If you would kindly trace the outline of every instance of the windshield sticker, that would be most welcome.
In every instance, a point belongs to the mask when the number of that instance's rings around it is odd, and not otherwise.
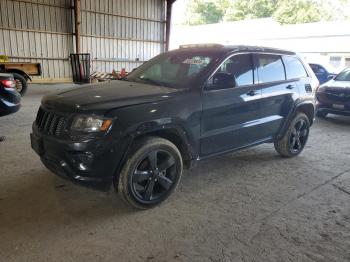
[[[204,60],[194,59],[187,59],[182,62],[185,64],[195,64],[199,65],[201,64],[205,64],[205,61]]]

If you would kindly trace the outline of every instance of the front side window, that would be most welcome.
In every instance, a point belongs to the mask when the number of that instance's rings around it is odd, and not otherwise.
[[[260,54],[258,56],[258,68],[259,82],[261,83],[265,83],[285,80],[285,71],[284,66],[282,62],[281,56],[278,55]]]
[[[141,66],[125,78],[126,81],[130,81],[141,82],[156,85],[177,88],[189,88],[191,81],[200,75],[204,69],[206,69],[213,60],[217,59],[214,54],[205,54],[202,52],[191,51],[193,52],[164,53]]]
[[[208,82],[208,89],[222,89],[235,87],[240,86],[250,85],[254,84],[253,66],[252,55],[250,54],[238,54],[240,55],[235,55],[225,61],[220,67],[214,75]]]
[[[306,71],[303,65],[299,59],[295,57],[291,56],[284,56],[283,59],[286,69],[287,80],[288,79],[296,79],[306,77],[308,76]]]

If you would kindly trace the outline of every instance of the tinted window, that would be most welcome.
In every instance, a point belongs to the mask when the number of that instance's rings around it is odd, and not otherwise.
[[[237,86],[250,85],[254,83],[253,72],[253,70],[252,55],[248,54],[243,54],[241,55],[235,55],[230,58],[223,63],[218,72],[221,72],[230,74],[235,80]]]
[[[212,54],[200,51],[196,51],[190,52],[186,50],[182,52],[171,52],[160,55],[149,61],[144,64],[128,75],[124,80],[147,83],[155,85],[178,88],[189,88],[191,82],[196,80],[196,79],[209,65],[213,61],[215,54]]]
[[[277,55],[270,55],[260,54],[262,55],[258,55],[258,61],[259,65],[258,70],[259,78],[259,82],[262,83],[285,80],[285,73],[284,66],[282,62],[281,57]]]
[[[314,64],[310,64],[311,69],[312,69],[315,74],[322,74],[326,73],[326,70],[322,67],[318,65]]]
[[[286,69],[287,80],[288,79],[293,79],[307,77],[307,73],[303,65],[298,58],[290,56],[284,56],[283,59]]]
[[[347,69],[346,69],[339,74],[335,79],[337,81],[350,81],[350,68],[349,68]]]

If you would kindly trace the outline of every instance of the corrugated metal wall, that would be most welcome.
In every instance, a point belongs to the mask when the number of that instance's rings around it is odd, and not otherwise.
[[[101,71],[110,72],[114,69],[126,68],[128,70],[138,66],[143,62],[164,51],[165,13],[165,0],[82,0],[81,4],[82,12],[82,51],[90,53],[93,60],[93,71]]]
[[[165,0],[81,0],[81,34],[82,52],[91,53],[92,61],[92,71],[100,71],[109,72],[123,68],[130,70],[143,62],[164,51],[165,27]],[[74,0],[0,0],[0,54],[8,55],[12,61],[37,62],[42,64],[43,73],[42,78],[49,79],[66,79],[71,77],[71,71],[68,58],[70,53],[74,52],[74,24],[72,7]]]
[[[68,58],[73,49],[71,0],[33,0],[29,1],[21,0],[0,0],[0,53],[8,55],[11,61],[32,62],[37,62],[42,64],[42,78],[51,79],[60,79],[69,78],[71,74]]]

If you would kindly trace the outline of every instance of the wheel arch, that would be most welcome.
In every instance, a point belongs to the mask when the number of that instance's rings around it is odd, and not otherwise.
[[[119,163],[113,179],[115,186],[119,181],[119,176],[122,169],[133,146],[136,142],[147,137],[160,137],[168,140],[174,144],[179,150],[183,159],[183,164],[185,168],[189,169],[194,163],[193,158],[195,154],[191,148],[189,140],[184,129],[180,127],[176,126],[170,126],[166,127],[161,127],[155,128],[142,132],[136,131],[128,135],[124,138],[128,140],[126,149],[124,153],[122,158]]]
[[[308,118],[310,122],[310,125],[312,125],[314,121],[315,113],[315,107],[313,102],[309,101],[305,102],[304,102],[297,104],[291,112],[286,119],[286,120],[278,133],[278,134],[276,137],[277,140],[282,138],[285,134],[287,131],[290,123],[296,115],[297,114],[300,112],[305,114]]]
[[[21,70],[17,69],[7,69],[6,72],[11,73],[16,73],[22,75],[28,82],[28,80],[32,81],[31,77],[25,72]]]
[[[167,127],[160,127],[155,129],[149,130],[145,132],[139,133],[134,134],[131,143],[131,147],[137,140],[142,139],[148,136],[159,137],[166,139],[173,143],[179,150],[183,159],[184,165],[188,169],[191,165],[192,160],[194,155],[191,149],[191,146],[187,137],[186,133],[182,128],[175,126],[171,126]]]
[[[315,108],[313,104],[311,103],[301,103],[303,104],[299,104],[296,108],[296,113],[300,112],[305,114],[308,118],[310,122],[310,125],[312,125],[314,121],[315,113]]]

